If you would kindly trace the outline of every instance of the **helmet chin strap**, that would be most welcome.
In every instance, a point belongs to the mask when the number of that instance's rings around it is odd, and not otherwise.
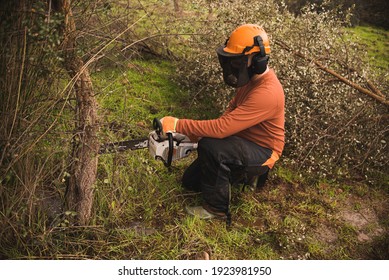
[[[250,81],[252,77],[258,74],[256,73],[255,73],[253,68],[254,67],[250,66],[248,68],[248,74],[250,79]]]

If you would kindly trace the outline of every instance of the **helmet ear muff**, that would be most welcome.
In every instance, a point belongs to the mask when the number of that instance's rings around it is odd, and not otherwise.
[[[254,45],[258,46],[260,50],[260,52],[254,55],[252,59],[251,70],[251,72],[257,74],[261,74],[265,72],[266,71],[269,58],[266,54],[264,45],[262,37],[258,35],[254,37]]]
[[[261,56],[261,54],[260,53],[253,56],[251,66],[251,71],[256,74],[261,74],[265,72],[266,71],[269,58],[269,56]]]

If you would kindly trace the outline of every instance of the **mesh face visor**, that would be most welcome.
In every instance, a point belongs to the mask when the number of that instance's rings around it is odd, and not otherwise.
[[[243,55],[225,55],[225,52],[223,51],[223,47],[219,47],[217,50],[219,61],[223,71],[223,76],[224,82],[228,85],[236,88],[244,85],[249,82],[250,78],[248,71],[248,56]]]

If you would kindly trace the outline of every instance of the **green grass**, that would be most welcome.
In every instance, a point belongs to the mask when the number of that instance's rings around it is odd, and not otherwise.
[[[180,109],[185,100],[176,85],[169,80],[172,75],[172,67],[167,62],[152,60],[147,62],[139,60],[128,64],[126,68],[116,68],[96,73],[93,77],[94,81],[99,93],[98,100],[102,110],[99,114],[104,116],[104,123],[115,130],[122,130],[127,128],[133,132],[145,132],[138,128],[144,126],[149,130],[153,117],[161,117],[170,113],[174,110],[176,114],[180,114]],[[129,128],[129,124],[137,124],[135,128]]]
[[[201,195],[185,192],[180,185],[180,179],[185,169],[195,157],[195,155],[174,163],[173,171],[168,171],[161,162],[150,159],[147,149],[100,156],[91,224],[86,227],[78,227],[67,222],[72,213],[49,220],[43,210],[38,210],[40,217],[34,226],[19,224],[17,234],[12,236],[9,224],[4,224],[2,230],[7,233],[2,236],[0,254],[4,258],[48,259],[194,259],[198,253],[206,251],[214,259],[346,259],[387,258],[385,251],[373,249],[387,242],[387,236],[370,234],[376,232],[378,228],[385,230],[388,226],[387,195],[382,187],[369,192],[369,187],[360,182],[339,183],[316,179],[307,180],[295,175],[292,169],[280,163],[272,172],[265,188],[257,192],[249,190],[241,191],[241,187],[233,188],[231,208],[233,223],[230,229],[226,228],[225,222],[216,220],[204,221],[188,216],[185,212],[185,206],[201,203]],[[94,84],[97,90],[103,127],[100,133],[100,140],[123,139],[146,135],[151,128],[151,118],[171,114],[180,117],[186,116],[193,117],[201,115],[207,106],[190,107],[189,96],[180,90],[174,82],[174,66],[169,61],[145,60],[132,61],[127,68],[106,69],[93,74]],[[344,219],[343,211],[362,211],[368,208],[374,210],[376,219],[365,228]],[[365,243],[357,240],[361,231],[371,235],[371,242]],[[370,250],[365,250],[370,244],[376,246]]]
[[[206,221],[188,216],[184,210],[187,205],[197,205],[201,203],[201,195],[184,191],[180,185],[180,179],[186,167],[195,159],[196,154],[174,163],[171,171],[167,170],[161,162],[151,159],[147,150],[129,151],[121,153],[101,155],[99,159],[97,180],[94,186],[94,198],[92,218],[88,226],[78,226],[71,223],[73,212],[55,213],[42,204],[52,202],[62,203],[67,175],[60,173],[66,168],[67,136],[62,141],[60,132],[73,133],[73,113],[64,116],[49,141],[41,142],[42,149],[50,158],[45,166],[28,157],[15,166],[14,174],[23,174],[24,178],[8,175],[0,180],[1,199],[0,208],[0,259],[194,259],[198,253],[206,252],[214,259],[388,259],[389,230],[388,175],[381,175],[380,186],[373,187],[350,179],[346,182],[327,181],[320,178],[321,173],[309,178],[297,176],[292,167],[280,161],[272,171],[266,186],[257,192],[246,189],[243,193],[240,187],[233,188],[231,208],[233,222],[231,228],[226,228],[225,222],[216,220]],[[99,137],[101,143],[146,136],[151,129],[153,118],[171,115],[181,118],[212,118],[219,114],[211,99],[192,102],[194,97],[181,89],[175,81],[175,66],[173,62],[155,58],[140,58],[113,64],[102,59],[95,63],[107,63],[91,74],[99,105],[100,128]],[[387,73],[388,65],[388,31],[366,26],[351,28],[352,39],[362,44],[369,57],[372,66]],[[141,38],[160,33],[189,33],[197,30],[191,21],[179,19],[172,23],[169,8],[163,11],[159,9],[134,27],[133,33]],[[115,21],[121,17],[121,7],[114,6],[104,13],[102,20],[114,24],[106,27],[109,31],[121,28],[120,24],[131,24],[145,14],[144,10],[133,9],[126,21]],[[167,48],[177,54],[190,50],[186,42],[190,36],[178,36],[170,46],[161,45],[154,49],[163,53]],[[47,171],[47,177],[39,177],[36,171],[40,168],[49,169],[62,160],[50,160],[60,152],[64,167]],[[196,11],[192,16],[199,17],[195,24],[205,24],[200,18],[206,16],[206,6],[197,7],[191,2],[186,4]],[[368,221],[362,224],[351,214],[363,214]],[[366,234],[371,240],[363,241],[359,240],[360,234]],[[44,202],[46,195],[42,190],[55,199]],[[35,195],[26,200],[30,193]],[[152,45],[153,40],[145,40]]]
[[[188,92],[181,90],[174,81],[175,77],[175,70],[172,63],[163,60],[149,59],[142,60],[138,59],[130,62],[124,67],[110,69],[95,73],[93,76],[93,81],[98,93],[98,99],[101,109],[98,115],[102,116],[102,126],[105,136],[116,137],[111,134],[105,132],[110,131],[115,133],[117,138],[130,137],[134,138],[147,135],[151,127],[153,118],[160,118],[167,115],[173,115],[179,118],[194,118],[201,115],[216,116],[218,112],[212,109],[212,104],[196,105],[192,106],[192,102],[191,97]]]
[[[361,44],[364,48],[368,55],[370,63],[372,66],[377,68],[381,71],[385,73],[389,70],[389,31],[381,28],[370,26],[358,26],[348,29],[351,33],[351,39]]]

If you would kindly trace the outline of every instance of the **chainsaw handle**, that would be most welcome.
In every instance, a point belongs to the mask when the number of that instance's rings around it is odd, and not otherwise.
[[[165,163],[164,161],[164,165],[167,167],[170,167],[172,162],[174,148],[173,135],[172,133],[167,133],[169,146],[168,155],[167,161]]]
[[[168,150],[168,157],[166,161],[164,161],[164,165],[167,167],[170,167],[172,162],[173,154],[174,147],[173,134],[169,132],[170,133],[166,133],[166,135],[168,138],[169,149]],[[153,127],[160,138],[163,133],[163,129],[161,121],[158,118],[154,118],[153,121]]]
[[[153,127],[157,133],[159,137],[162,134],[163,130],[162,124],[160,120],[158,118],[154,118],[153,121]]]

